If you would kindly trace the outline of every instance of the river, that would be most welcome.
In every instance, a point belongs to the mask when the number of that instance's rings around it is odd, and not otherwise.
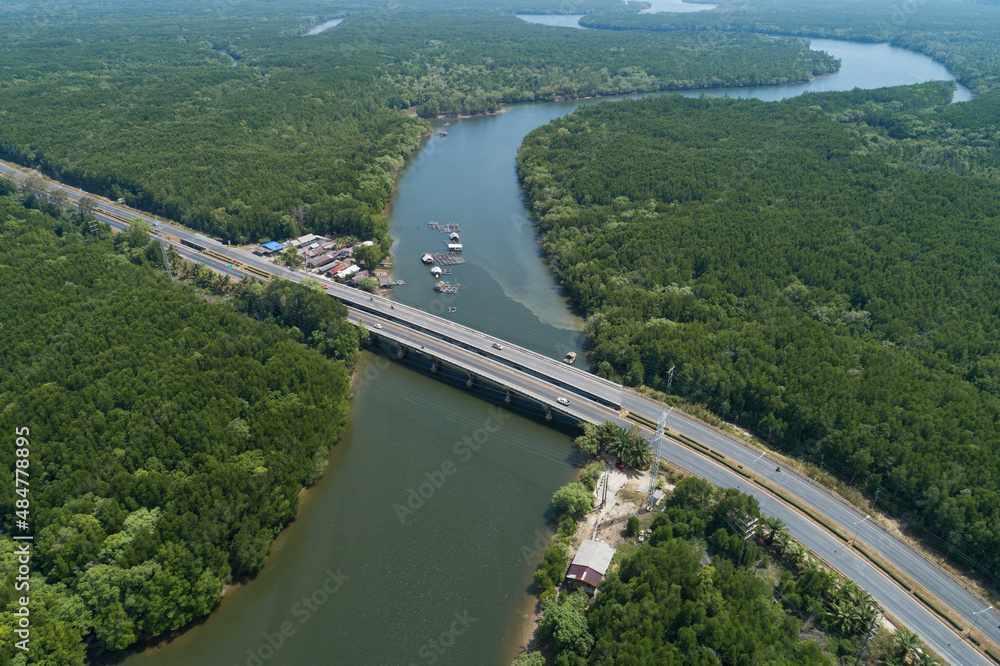
[[[508,665],[517,642],[532,572],[540,554],[534,545],[547,534],[546,508],[553,491],[574,475],[574,457],[569,436],[517,415],[506,419],[498,429],[494,407],[476,397],[366,353],[363,376],[355,395],[348,427],[331,455],[326,476],[307,494],[298,518],[279,536],[261,573],[250,583],[235,587],[209,617],[164,646],[126,657],[128,666],[372,664]],[[405,168],[390,213],[396,277],[407,281],[393,296],[553,357],[580,346],[580,320],[572,314],[541,257],[518,184],[513,160],[525,133],[594,100],[512,105],[500,115],[434,122],[435,133]],[[839,73],[801,85],[704,92],[776,100],[810,90],[842,90],[954,78],[927,57],[888,46],[812,39],[812,45],[843,60]],[[455,297],[437,295],[419,253],[443,251],[445,235],[428,229],[428,221],[460,224],[466,265],[455,266],[449,279],[464,285]],[[426,494],[412,515],[398,516],[412,490]],[[478,452],[464,444],[463,437],[479,438]],[[956,99],[972,97],[961,87]]]

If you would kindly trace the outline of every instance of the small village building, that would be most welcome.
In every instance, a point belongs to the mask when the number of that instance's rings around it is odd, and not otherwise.
[[[431,275],[436,278],[438,278],[442,275],[443,269],[438,266],[433,266],[430,270]]]
[[[353,265],[334,273],[334,278],[339,279],[346,278],[358,272],[360,269],[357,265]]]
[[[603,580],[615,551],[610,545],[592,540],[585,540],[575,556],[566,576],[566,581],[569,586],[585,590],[591,596],[595,595],[597,585]]]
[[[323,241],[328,240],[323,237],[313,234],[308,234],[298,238],[293,241],[301,245],[307,245],[312,243],[316,241]]]
[[[348,280],[347,284],[353,287],[357,287],[360,285],[361,281],[371,276],[367,270],[363,270],[358,272],[352,277]]]
[[[309,269],[319,269],[335,261],[334,257],[330,254],[323,254],[309,259],[306,264]]]
[[[275,241],[272,241],[267,243],[263,243],[261,246],[261,250],[260,254],[265,256],[280,252],[284,250],[284,246],[282,244]]]

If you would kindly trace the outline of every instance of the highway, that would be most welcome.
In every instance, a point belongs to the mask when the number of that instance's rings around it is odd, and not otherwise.
[[[608,420],[631,426],[621,416],[621,408],[655,423],[662,405],[587,372],[425,312],[355,290],[317,276],[280,267],[243,249],[231,247],[179,226],[160,223],[168,235],[205,247],[233,263],[294,281],[312,277],[326,285],[329,294],[347,304],[351,321],[363,318],[368,330],[381,323],[374,333],[427,354],[509,387],[576,419],[597,422]],[[950,663],[962,666],[993,663],[921,602],[844,544],[843,540],[763,488],[738,475],[714,459],[670,439],[661,451],[664,459],[719,486],[736,487],[756,497],[764,511],[782,519],[794,537],[831,566],[863,587],[893,616],[921,636],[929,646]],[[914,549],[825,488],[765,456],[756,466],[757,475],[838,527],[889,561],[965,621],[966,634],[973,625],[994,644],[993,653],[1000,655],[1000,613],[995,610],[981,612],[990,605]],[[715,450],[750,471],[761,452],[690,416],[673,411],[668,415],[667,427]],[[119,218],[154,220],[124,207],[65,186],[65,197],[74,204],[84,195],[98,202],[98,216],[118,230],[128,225]],[[184,258],[203,263],[215,270],[238,278],[245,274],[227,263],[173,242]],[[0,172],[15,180],[24,179],[26,171],[0,163]],[[567,407],[556,402],[560,396],[571,401]],[[495,341],[503,345],[502,351],[492,347]]]

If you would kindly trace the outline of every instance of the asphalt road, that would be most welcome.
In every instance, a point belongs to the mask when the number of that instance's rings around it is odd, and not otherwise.
[[[990,664],[988,660],[913,596],[875,568],[840,539],[764,489],[737,475],[713,459],[668,438],[659,450],[663,459],[720,487],[735,487],[757,498],[762,510],[781,519],[795,538],[813,553],[864,589],[897,620],[918,634],[936,652],[954,665]],[[438,338],[386,320],[380,320],[381,328],[373,329],[374,320],[365,313],[350,309],[350,318],[356,322],[359,317],[365,319],[365,325],[376,335],[410,347],[512,388],[577,419],[598,423],[608,419],[626,427],[632,423],[621,418],[615,410],[552,386],[533,376],[471,350],[462,349]],[[768,478],[774,485],[788,488],[783,482],[803,480],[789,471],[775,472],[772,466],[769,472],[759,471],[757,475]],[[569,406],[558,405],[555,400],[562,396],[570,400]],[[745,468],[753,469],[752,461]]]
[[[434,315],[355,290],[314,275],[282,268],[245,250],[231,247],[179,226],[163,224],[169,235],[202,245],[225,257],[296,282],[306,278],[320,279],[330,294],[348,305],[351,319],[363,318],[370,330],[377,320],[383,328],[374,332],[412,347],[424,346],[427,353],[503,384],[578,419],[596,422],[610,419],[628,426],[619,416],[619,406],[656,422],[663,405],[628,391],[621,386],[551,358],[520,348]],[[781,466],[766,456],[755,465],[760,452],[689,416],[673,411],[668,416],[667,426],[723,454],[772,483],[842,528],[891,562],[965,619],[968,628],[974,626],[1000,646],[1000,613],[992,610],[972,616],[989,605],[916,551],[873,522],[843,500],[813,482]],[[921,636],[932,648],[951,663],[963,666],[992,663],[909,593],[890,580],[824,528],[759,487],[738,476],[714,460],[671,441],[661,451],[663,458],[717,485],[738,488],[757,497],[763,510],[782,519],[794,537],[841,573],[858,583],[895,617]],[[128,225],[109,214],[153,222],[152,218],[89,195],[98,202],[100,218],[119,230]],[[219,272],[239,277],[243,274],[227,264],[177,244],[178,251],[188,260],[199,261]],[[24,172],[0,163],[0,172],[17,179],[24,178]],[[62,189],[69,201],[75,203],[86,194],[68,187]],[[569,407],[557,404],[559,396],[570,400]],[[500,342],[504,348],[496,351],[492,343]]]

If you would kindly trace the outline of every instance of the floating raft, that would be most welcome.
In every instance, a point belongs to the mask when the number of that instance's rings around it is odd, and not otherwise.
[[[434,285],[435,290],[442,293],[457,293],[462,286],[461,283],[446,282],[442,281]]]
[[[458,233],[461,231],[459,224],[448,224],[440,225],[434,221],[430,221],[428,224],[429,229],[433,230],[437,230],[441,233]]]
[[[461,256],[451,253],[437,253],[432,255],[435,264],[446,266],[465,264],[466,260]]]

